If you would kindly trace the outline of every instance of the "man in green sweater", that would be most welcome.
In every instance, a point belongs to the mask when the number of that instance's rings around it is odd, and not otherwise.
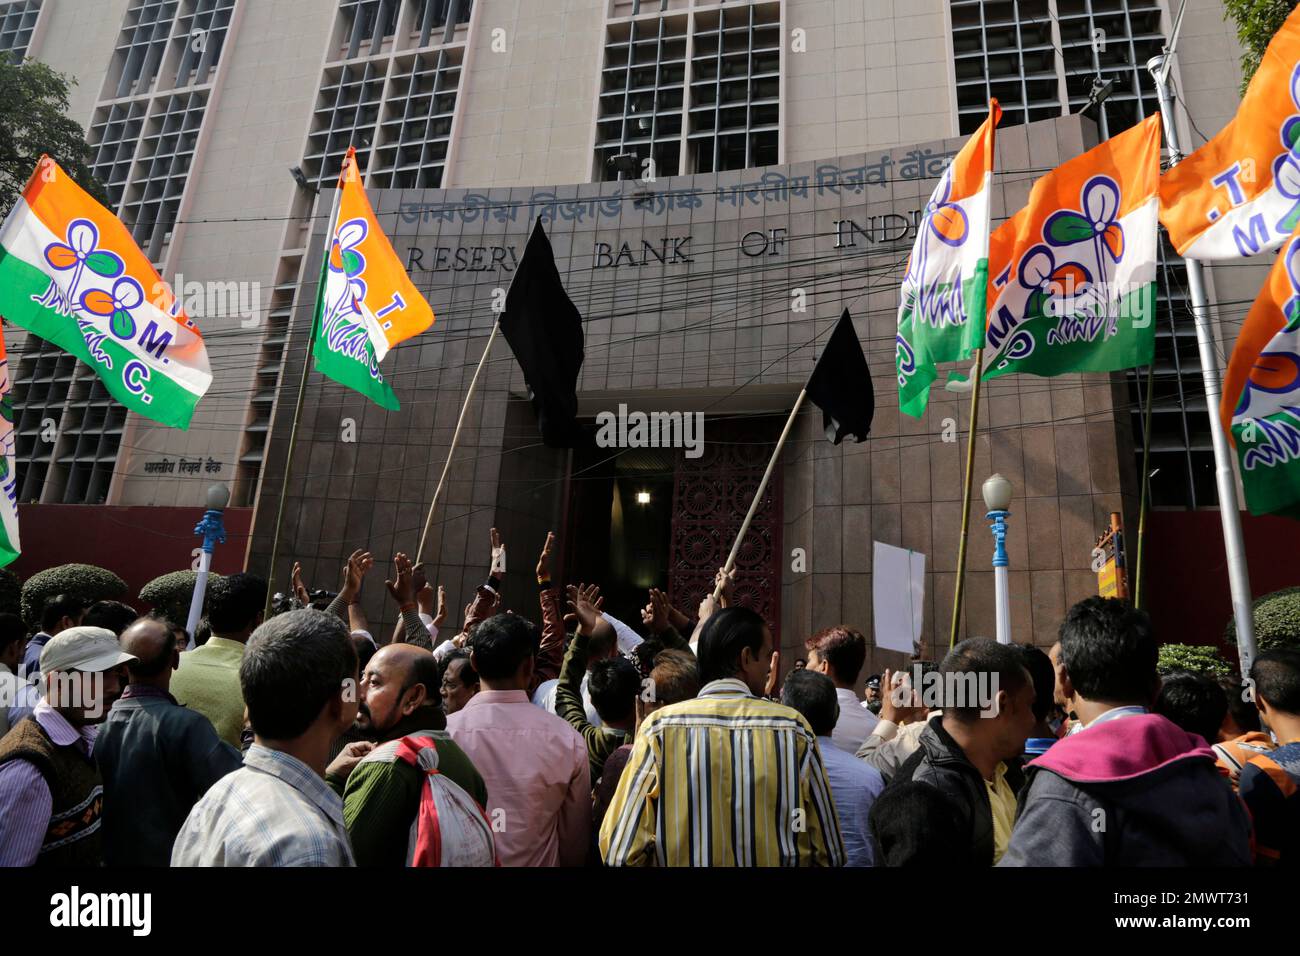
[[[596,786],[607,758],[630,739],[635,727],[635,704],[641,688],[640,673],[632,662],[620,656],[598,661],[592,668],[587,682],[592,703],[603,725],[598,728],[589,721],[582,698],[581,687],[583,675],[587,673],[588,647],[593,637],[607,632],[610,643],[614,643],[613,626],[601,616],[598,591],[583,592],[570,585],[569,599],[579,624],[566,652],[555,693],[556,713],[582,734],[588,749],[592,786]]]
[[[427,774],[396,757],[397,741],[406,736],[428,737],[434,742],[438,759],[437,770],[464,790],[482,807],[487,803],[487,787],[470,760],[445,732],[446,721],[440,706],[438,667],[431,651],[409,644],[390,644],[375,652],[362,675],[357,728],[377,742],[373,748],[363,743],[349,745],[329,769],[326,780],[344,799],[344,818],[357,866],[405,866],[411,830],[417,816]]]

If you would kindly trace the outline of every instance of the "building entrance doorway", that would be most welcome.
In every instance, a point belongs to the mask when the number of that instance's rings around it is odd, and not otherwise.
[[[715,571],[724,564],[785,420],[763,416],[707,421],[702,456],[691,459],[680,449],[627,449],[611,458],[613,450],[591,446],[574,452],[570,474],[565,562],[565,582],[600,583],[606,611],[639,629],[648,587],[662,588],[677,608],[693,619],[701,599],[712,590]],[[782,470],[778,466],[737,556],[736,603],[753,608],[768,622],[779,645],[782,527]]]

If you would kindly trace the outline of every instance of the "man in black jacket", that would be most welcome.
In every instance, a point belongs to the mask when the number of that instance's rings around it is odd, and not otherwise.
[[[1019,757],[1034,725],[1034,688],[1017,648],[984,639],[969,639],[958,644],[918,690],[925,704],[944,713],[921,733],[919,749],[905,762],[873,806],[870,822],[877,866],[992,866],[1006,848],[1014,821],[1016,793],[1022,782]]]

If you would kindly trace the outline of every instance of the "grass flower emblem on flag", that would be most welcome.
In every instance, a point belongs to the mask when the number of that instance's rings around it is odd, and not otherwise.
[[[396,410],[401,406],[378,366],[393,346],[428,329],[434,321],[433,311],[414,286],[377,221],[362,184],[353,148],[344,159],[335,214],[332,218],[318,296],[313,354],[317,371],[366,396],[385,409]]]
[[[927,203],[900,290],[900,304],[896,342],[896,367],[901,411],[918,418],[926,407],[930,387],[937,375],[936,363],[968,359],[983,343],[988,278],[989,202],[994,156],[995,130],[1002,113],[994,99],[987,119],[952,160]]]
[[[1282,513],[1300,519],[1300,230],[1286,241],[1265,285],[1244,321],[1228,365],[1220,409],[1222,424],[1236,447],[1248,507],[1252,514]]]
[[[63,349],[94,369],[111,395],[129,409],[160,424],[187,429],[195,407],[213,379],[203,338],[123,224],[81,189],[52,159],[44,156],[0,232],[0,313],[8,320]]]
[[[993,276],[984,371],[985,379],[1015,371],[1046,376],[1072,372],[1120,370],[1150,363],[1153,352],[1157,234],[1160,121],[1158,114],[1050,172],[1033,185],[1028,204],[996,230],[989,245]]]
[[[1300,8],[1294,9],[1270,42],[1240,104],[1234,119],[1209,141],[1163,175],[1160,188],[1161,218],[1179,255],[1202,260],[1222,260],[1249,257],[1279,249],[1300,223]]]

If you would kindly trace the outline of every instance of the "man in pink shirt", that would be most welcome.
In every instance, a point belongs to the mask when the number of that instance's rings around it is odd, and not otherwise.
[[[591,814],[591,789],[587,748],[582,736],[562,719],[532,704],[528,695],[540,634],[534,623],[510,613],[496,615],[479,624],[468,643],[471,667],[479,674],[481,690],[460,710],[448,717],[447,728],[456,744],[467,754],[487,785],[487,814],[494,831],[500,863],[509,866],[580,866],[587,857]]]

